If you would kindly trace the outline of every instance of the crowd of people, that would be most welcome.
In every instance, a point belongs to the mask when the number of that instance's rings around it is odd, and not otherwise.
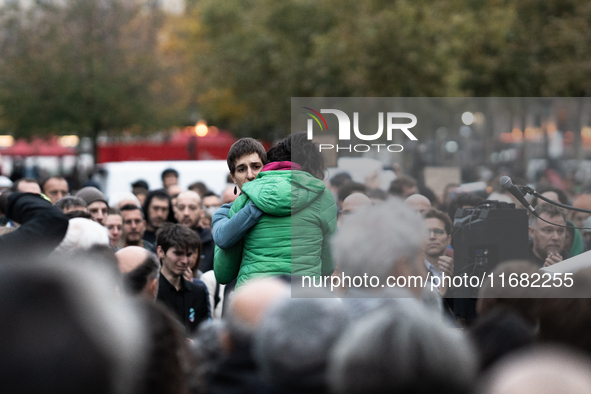
[[[462,193],[452,184],[439,196],[400,170],[387,191],[354,181],[348,173],[338,173],[327,180],[323,156],[303,132],[287,136],[267,151],[258,141],[247,137],[235,142],[228,154],[228,187],[218,196],[197,179],[186,191],[178,186],[178,173],[172,168],[162,172],[162,184],[153,190],[141,179],[129,186],[131,191],[107,196],[94,185],[71,191],[66,180],[58,175],[41,181],[24,177],[5,187],[0,196],[1,230],[0,329],[0,392],[5,393],[256,393],[549,393],[589,393],[591,386],[591,267],[573,272],[573,288],[558,287],[543,293],[524,285],[500,288],[487,281],[479,289],[474,319],[460,320],[454,311],[454,286],[437,279],[458,274],[452,244],[456,209],[476,209],[491,201],[503,201],[524,208],[493,180],[485,191]],[[531,275],[591,249],[591,213],[565,210],[538,199],[532,201],[538,215],[528,219],[529,258],[490,266],[494,275]],[[560,188],[542,184],[536,188],[546,199],[591,210],[591,194],[568,195]],[[345,283],[345,277],[372,277],[381,285]],[[405,286],[383,286],[392,278],[404,279]],[[303,286],[305,276],[325,286]]]

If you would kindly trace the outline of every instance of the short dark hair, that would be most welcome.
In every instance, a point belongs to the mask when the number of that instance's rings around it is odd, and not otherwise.
[[[339,188],[344,182],[351,181],[352,179],[351,175],[345,172],[342,172],[337,174],[330,178],[330,182],[332,186]]]
[[[566,211],[563,209],[549,203],[544,202],[537,205],[535,209],[536,209],[537,215],[530,215],[530,224],[533,228],[537,224],[538,218],[541,214],[545,213],[551,218],[558,216],[561,216],[566,223],[567,216]]]
[[[143,212],[141,208],[134,204],[124,204],[119,210],[121,214],[126,211],[131,211],[136,210],[140,211],[140,213],[143,219],[145,219]]]
[[[213,196],[218,197],[219,199],[220,195],[219,197],[215,192],[211,191],[207,191],[207,192],[203,194],[202,198]]]
[[[252,138],[246,137],[247,138],[242,138],[234,143],[231,147],[228,153],[227,160],[228,167],[231,174],[234,174],[236,167],[236,161],[242,157],[250,154],[257,153],[259,156],[263,164],[266,164],[267,160],[267,154],[262,144],[258,141]]]
[[[79,218],[83,218],[92,220],[92,216],[89,212],[81,210],[72,210],[65,214],[68,219]]]
[[[357,192],[365,194],[366,192],[366,186],[360,183],[352,181],[346,181],[339,187],[337,195],[338,200],[342,202],[346,198],[353,193]]]
[[[204,183],[200,181],[197,181],[188,186],[188,190],[194,191],[198,193],[200,196],[206,192],[207,192],[207,187]]]
[[[117,208],[110,208],[109,207],[107,215],[122,215],[120,210]],[[132,205],[130,204],[125,204],[128,205]]]
[[[58,208],[63,211],[74,207],[82,207],[87,208],[87,204],[86,203],[82,198],[73,196],[66,196],[55,202],[54,206]]]
[[[375,189],[371,189],[367,190],[366,194],[368,198],[373,199],[385,201],[388,197],[386,192],[381,189],[377,188]]]
[[[324,179],[326,170],[324,157],[314,142],[308,139],[306,132],[300,132],[292,134],[285,138],[267,152],[267,158],[269,162],[284,161],[291,161],[302,166],[301,170],[307,172],[318,179]]]
[[[137,187],[139,188],[134,188],[133,194],[137,196],[142,195],[147,195],[149,191],[148,190],[148,189]]]
[[[63,180],[67,182],[67,181],[64,177],[60,176],[51,176],[41,180],[39,183],[41,187],[42,190],[44,191],[45,184],[51,179]]]
[[[157,257],[154,253],[147,251],[146,259],[137,267],[131,271],[123,275],[124,283],[128,292],[133,295],[141,293],[148,282],[148,279],[152,279],[157,277],[160,269],[160,263]]]
[[[452,222],[449,216],[445,213],[437,209],[433,208],[427,210],[423,213],[423,217],[426,219],[433,218],[438,219],[444,224],[445,230],[448,235],[450,235],[452,231]]]
[[[178,171],[172,168],[167,168],[162,172],[161,176],[162,182],[167,175],[174,175],[177,179],[179,176],[179,175]]]
[[[132,188],[140,188],[144,189],[149,190],[149,186],[148,184],[145,180],[141,179],[140,179],[131,184]]]
[[[173,209],[170,196],[166,189],[157,189],[149,192],[146,196],[146,198],[142,207],[145,219],[149,221],[149,207],[153,199],[155,198],[163,200],[167,200],[169,204],[169,216],[166,221],[174,221],[174,216]]]
[[[200,241],[198,234],[194,231],[186,227],[179,224],[165,223],[156,233],[156,244],[161,247],[165,254],[171,247],[182,250],[196,250]]]
[[[24,177],[26,178],[21,178],[15,181],[12,186],[12,190],[13,192],[17,192],[18,191],[18,187],[21,182],[34,183],[38,184],[39,185],[38,181],[36,179],[28,177]]]
[[[475,207],[487,199],[474,192],[469,192],[467,193],[461,193],[456,195],[449,203],[448,210],[448,214],[450,218],[454,219],[457,209],[466,206],[470,206]]]
[[[417,185],[417,183],[415,179],[407,175],[401,175],[391,182],[388,192],[392,195],[396,195],[400,196],[403,192],[403,187],[413,187]]]
[[[539,195],[549,192],[553,192],[556,193],[560,203],[566,205],[568,204],[568,198],[564,191],[561,190],[555,187],[548,185],[541,185],[536,190]],[[532,206],[536,207],[539,201],[538,197],[534,196],[531,203]]]

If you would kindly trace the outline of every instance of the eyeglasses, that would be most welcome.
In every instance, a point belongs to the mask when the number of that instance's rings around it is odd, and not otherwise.
[[[445,230],[436,228],[432,228],[434,229],[428,229],[427,232],[430,237],[431,233],[432,231],[436,236],[443,235],[445,234]]]

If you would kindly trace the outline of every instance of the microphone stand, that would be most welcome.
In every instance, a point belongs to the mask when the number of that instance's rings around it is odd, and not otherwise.
[[[563,204],[549,199],[543,196],[529,186],[525,186],[521,187],[518,186],[522,192],[522,193],[526,194],[530,194],[546,202],[551,204],[565,209],[591,214],[591,210],[580,208],[578,208]]]
[[[529,194],[533,195],[546,202],[551,204],[568,210],[572,210],[580,212],[587,213],[591,214],[591,210],[584,209],[582,208],[578,208],[556,202],[545,197],[540,194],[529,186],[518,187],[524,195]],[[536,214],[539,219],[549,224],[560,227],[567,228],[569,227],[550,222],[540,217]],[[591,228],[572,226],[576,229],[587,230],[591,230]]]

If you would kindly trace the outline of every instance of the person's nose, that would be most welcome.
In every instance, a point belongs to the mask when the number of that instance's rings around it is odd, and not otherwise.
[[[253,180],[256,176],[254,172],[251,168],[248,168],[248,170],[247,175],[248,179]]]

